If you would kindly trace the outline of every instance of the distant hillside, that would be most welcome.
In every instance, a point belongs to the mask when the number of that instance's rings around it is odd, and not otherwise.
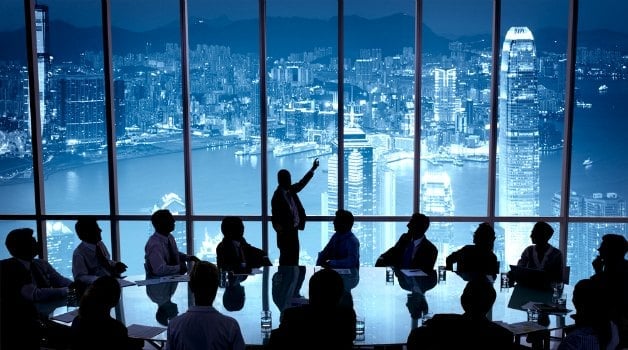
[[[376,19],[369,19],[353,16],[345,16],[345,53],[347,57],[357,57],[361,48],[380,48],[384,56],[401,53],[401,48],[414,46],[414,18],[407,15],[398,14]],[[316,47],[332,47],[336,53],[337,47],[337,18],[326,20],[320,20],[297,18],[280,18],[270,17],[267,23],[267,52],[269,56],[285,57],[289,54],[310,51]],[[196,45],[210,42],[217,45],[231,46],[232,52],[245,53],[258,51],[258,20],[230,21],[224,17],[212,20],[191,19],[189,31],[190,48],[194,49]],[[57,61],[76,60],[79,54],[87,50],[97,52],[102,50],[102,31],[100,27],[78,28],[63,22],[51,22],[49,35],[51,48],[50,52]],[[163,51],[165,43],[180,42],[178,23],[172,23],[166,26],[142,33],[121,29],[116,27],[112,28],[114,54],[124,54],[132,52]],[[620,33],[599,30],[579,33],[579,45],[588,47],[617,48],[624,52],[628,51],[628,35]],[[25,36],[23,31],[0,32],[0,42],[2,46],[0,53],[0,60],[25,60],[24,48]],[[533,30],[539,51],[564,51],[567,39],[565,29],[544,28]],[[423,26],[423,52],[447,53],[449,40],[435,34],[428,26]],[[489,48],[491,38],[488,34],[471,37],[461,37],[458,41],[471,42],[479,48]]]

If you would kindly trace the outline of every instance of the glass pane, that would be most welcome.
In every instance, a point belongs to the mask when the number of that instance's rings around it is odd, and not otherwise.
[[[192,140],[194,145],[193,158],[194,210],[196,214],[260,214],[261,203],[260,199],[261,187],[260,163],[261,159],[260,132],[259,37],[258,1],[250,0],[234,2],[226,0],[189,0],[189,12],[195,16],[190,18],[189,37],[190,44],[189,59],[190,71]],[[224,22],[225,18],[236,19]]]
[[[491,34],[492,2],[487,0],[463,2],[449,0],[445,1],[425,1],[423,10],[422,65],[421,157],[420,208],[427,216],[482,215],[486,214],[488,174],[488,151],[490,124]]]
[[[40,110],[42,121],[42,137],[44,165],[46,209],[47,213],[102,213],[108,211],[108,192],[105,111],[101,16],[100,1],[90,0],[74,4],[73,13],[80,13],[80,16],[71,16],[68,7],[56,1],[44,6],[41,0],[36,8],[36,19],[41,22],[37,34],[43,36],[38,41],[38,71],[40,83]],[[75,38],[69,46],[67,41],[69,37]]]
[[[29,105],[28,76],[25,41],[24,8],[24,2],[17,0],[7,0],[0,3],[0,27],[3,35],[0,41],[0,103],[0,197],[13,199],[0,202],[0,214],[28,214],[34,212],[34,194],[32,174],[33,170]]]
[[[628,159],[623,152],[628,145],[625,135],[625,131],[628,125],[625,117],[628,110],[628,101],[625,97],[628,92],[628,83],[626,79],[626,57],[619,47],[618,41],[628,33],[628,25],[617,17],[627,9],[625,3],[609,0],[594,3],[582,2],[578,21],[579,27],[576,60],[576,84],[573,132],[573,147],[571,177],[571,193],[583,205],[571,215],[580,216],[611,216],[626,217],[626,196],[628,196]],[[598,35],[602,31],[608,31],[603,35]]]
[[[588,278],[594,274],[592,263],[594,259],[598,256],[598,249],[602,241],[602,237],[608,233],[620,234],[628,238],[627,224],[623,223],[618,223],[593,222],[589,223],[578,223],[570,224],[568,228],[567,254],[566,265],[570,267],[570,283],[573,284],[582,279]]]
[[[35,232],[36,228],[36,223],[32,221],[0,221],[0,259],[5,259],[11,257],[6,247],[6,238],[9,232],[15,229],[27,227],[32,228]],[[34,233],[34,237],[36,237],[36,233]]]
[[[497,191],[496,196],[497,214],[501,216],[527,216],[552,215],[552,194],[561,188],[562,139],[564,94],[564,74],[560,68],[565,58],[566,50],[568,1],[533,0],[524,2],[516,1],[504,1],[503,8],[499,90]],[[506,244],[505,255],[508,261],[516,260],[521,251],[529,244],[527,226],[516,223],[503,223]],[[550,12],[551,16],[538,16]]]
[[[344,206],[355,215],[410,215],[412,211],[414,170],[413,164],[414,126],[414,93],[415,72],[414,67],[415,17],[414,0],[396,0],[378,4],[378,11],[360,1],[345,1],[344,46],[346,67],[344,81],[344,165]],[[366,243],[372,241],[373,232],[357,232]],[[334,215],[335,207],[330,207],[329,215]],[[372,244],[368,249],[374,250]]]
[[[150,214],[146,202],[165,196],[175,196],[184,202],[183,137],[181,78],[181,60],[179,14],[179,0],[163,0],[151,2],[150,6],[132,6],[128,1],[114,0],[110,2],[112,27],[121,29],[112,32],[112,40],[114,61],[116,105],[125,105],[117,116],[117,140],[119,200],[120,212],[126,214]],[[146,21],[137,21],[138,17],[151,19]]]
[[[333,158],[331,146],[336,134],[337,104],[337,31],[337,4],[335,0],[311,1],[292,1],[288,7],[284,1],[268,0],[267,5],[267,39],[268,55],[267,66],[268,126],[269,145],[273,150],[268,159],[268,188],[271,193],[277,187],[277,171],[284,168],[291,173],[293,183],[299,181],[311,166],[315,156],[320,158],[320,167],[306,188],[298,194],[308,215],[327,215],[327,207],[335,206],[337,184],[332,169]]]

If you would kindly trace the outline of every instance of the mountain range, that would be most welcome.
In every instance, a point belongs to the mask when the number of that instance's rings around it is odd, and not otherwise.
[[[355,16],[345,16],[344,21],[345,28],[344,39],[346,57],[359,57],[359,49],[379,48],[384,56],[400,54],[402,47],[414,47],[414,16],[397,14],[376,19],[367,19]],[[317,47],[331,47],[337,53],[337,17],[326,20],[289,17],[270,17],[267,21],[267,55],[273,57],[285,57],[289,54],[310,51]],[[210,20],[195,18],[189,20],[189,45],[192,50],[199,44],[228,45],[233,53],[258,53],[259,33],[259,22],[255,20],[232,21],[225,18],[218,18]],[[49,25],[50,54],[58,61],[72,61],[85,51],[102,52],[102,31],[100,26],[90,27],[77,27],[64,22],[53,21]],[[162,52],[166,43],[180,43],[179,22],[174,22],[159,28],[143,32],[136,32],[112,26],[112,44],[115,55],[137,52]],[[591,48],[616,49],[623,53],[628,49],[628,34],[603,30],[578,32],[578,45]],[[565,28],[531,28],[535,37],[537,51],[565,52],[567,36]],[[0,32],[0,60],[24,60],[24,49],[25,35],[23,30]],[[451,40],[436,34],[428,27],[423,25],[422,51],[437,54],[448,54],[448,45]],[[456,38],[462,43],[474,43],[476,49],[489,49],[492,35],[488,34]]]

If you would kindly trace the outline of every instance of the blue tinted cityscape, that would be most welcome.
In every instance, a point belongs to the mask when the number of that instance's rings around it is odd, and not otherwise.
[[[181,48],[177,14],[171,17],[177,24],[146,32],[112,31],[113,102],[119,209],[120,215],[144,215],[146,219],[121,225],[121,253],[132,273],[141,274],[143,245],[152,231],[148,221],[151,211],[167,207],[177,214],[203,216],[242,215],[263,218],[262,207],[261,163],[267,161],[267,186],[272,195],[277,169],[288,168],[297,182],[317,156],[322,164],[311,183],[300,195],[310,216],[331,216],[342,206],[359,218],[353,229],[361,243],[360,260],[367,267],[405,231],[405,221],[394,219],[411,215],[415,207],[434,219],[427,236],[439,247],[439,262],[456,249],[471,242],[472,232],[480,221],[492,221],[499,235],[494,249],[503,266],[515,262],[530,241],[529,234],[536,217],[548,217],[556,231],[551,243],[559,247],[563,178],[570,178],[568,217],[593,219],[568,223],[565,248],[572,281],[589,276],[599,242],[605,233],[627,234],[628,161],[621,153],[628,145],[625,139],[628,85],[628,29],[606,37],[594,31],[583,31],[576,52],[571,169],[563,171],[566,82],[569,71],[565,31],[521,23],[503,28],[498,61],[492,58],[490,26],[486,34],[449,39],[424,27],[420,69],[420,101],[415,100],[417,72],[413,16],[399,12],[385,17],[345,21],[344,63],[339,65],[337,39],[327,20],[307,19],[316,37],[298,42],[299,31],[279,37],[305,24],[298,18],[267,18],[268,46],[265,77],[261,80],[257,20],[224,21],[189,18],[189,97],[183,97]],[[36,61],[41,141],[46,214],[111,215],[109,201],[106,89],[101,23],[85,28],[54,20],[55,5],[42,2],[35,8]],[[1,237],[16,226],[13,216],[35,214],[32,120],[24,27],[3,33],[1,46],[18,49],[0,56],[0,192],[6,200],[0,205]],[[66,275],[70,275],[70,259],[77,242],[72,220],[47,220],[48,259]],[[215,245],[220,241],[219,219],[194,221],[194,254],[215,262]],[[310,222],[301,237],[301,263],[310,264],[334,231],[330,223]],[[493,63],[498,65],[497,125],[491,125]],[[184,178],[184,135],[188,131],[191,137],[191,178]],[[247,224],[247,240],[261,247],[263,229],[253,220]],[[376,37],[396,22],[387,42],[350,41],[358,36]],[[496,137],[496,167],[493,182],[490,178],[491,137]],[[185,181],[192,183],[193,213],[185,209]],[[185,222],[180,221],[175,234],[182,250],[186,245]],[[278,258],[273,229],[268,232],[270,260]],[[343,66],[343,96],[339,96],[338,67]],[[248,39],[228,32],[234,28],[247,31]],[[494,213],[490,208],[490,183],[494,183]],[[380,216],[385,220],[361,221],[359,216]],[[420,158],[419,177],[415,179],[414,157]],[[93,38],[93,42],[67,42],[74,38]],[[260,96],[260,82],[265,82],[265,94]],[[417,190],[420,203],[412,203]],[[268,152],[262,155],[262,139]],[[182,106],[189,100],[188,113]]]

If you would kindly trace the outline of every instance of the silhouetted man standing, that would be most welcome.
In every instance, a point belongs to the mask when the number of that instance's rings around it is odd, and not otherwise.
[[[299,247],[298,231],[304,229],[306,220],[306,214],[302,204],[297,194],[306,186],[313,176],[315,171],[319,165],[318,158],[315,159],[311,168],[299,182],[292,184],[290,172],[285,169],[280,169],[277,175],[278,179],[278,186],[275,191],[271,200],[272,222],[273,227],[277,234],[277,244],[280,253],[279,260],[279,265],[289,265],[296,266],[299,262]]]

